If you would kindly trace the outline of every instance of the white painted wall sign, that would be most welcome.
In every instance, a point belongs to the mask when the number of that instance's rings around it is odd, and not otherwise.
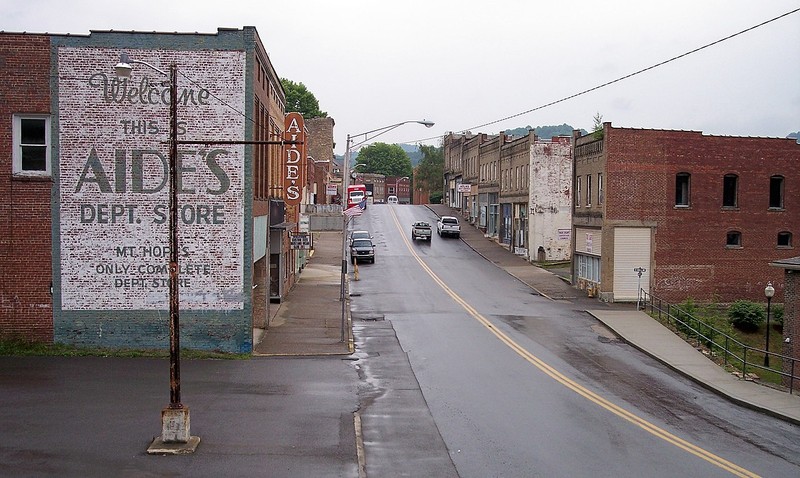
[[[151,310],[168,308],[168,185],[169,89],[162,75],[144,65],[134,64],[130,79],[117,79],[113,68],[119,57],[119,49],[89,48],[60,48],[58,54],[59,150],[61,299],[63,310]],[[180,302],[183,309],[224,310],[243,308],[244,145],[179,145],[179,238]],[[213,51],[126,50],[132,59],[144,61],[168,72],[170,61],[178,61],[178,133],[181,140],[244,140],[245,80],[245,52]]]

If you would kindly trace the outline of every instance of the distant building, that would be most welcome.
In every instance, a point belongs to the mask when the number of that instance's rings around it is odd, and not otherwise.
[[[356,173],[355,184],[364,184],[367,190],[368,199],[371,199],[371,203],[381,204],[385,203],[387,197],[385,185],[386,181],[386,177],[384,175],[375,173],[359,173]]]
[[[331,204],[335,195],[326,195],[326,188],[333,183],[332,176],[334,154],[333,149],[333,128],[335,123],[332,117],[305,119],[305,125],[308,133],[306,149],[310,159],[307,164],[309,181],[307,193],[309,197],[308,204]]]
[[[399,204],[411,204],[411,181],[409,177],[395,177],[391,176],[385,178],[385,189],[386,197],[393,196],[397,196]]]
[[[466,220],[483,231],[485,235],[531,261],[551,261],[568,260],[570,256],[572,147],[570,137],[540,139],[531,130],[528,135],[516,138],[503,134],[491,136],[485,134],[447,135],[443,143],[445,194],[445,202],[460,211]]]

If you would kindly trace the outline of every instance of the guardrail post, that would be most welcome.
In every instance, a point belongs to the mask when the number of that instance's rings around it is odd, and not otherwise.
[[[746,346],[743,350],[743,361],[742,378],[745,378],[747,371],[746,373],[747,361],[747,353],[748,349]]]
[[[724,365],[727,365],[728,363],[729,345],[729,336],[725,335],[725,339],[724,358]]]

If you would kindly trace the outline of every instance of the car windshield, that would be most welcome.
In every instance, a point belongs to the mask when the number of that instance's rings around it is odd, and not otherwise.
[[[351,239],[355,240],[356,239],[369,239],[370,235],[368,231],[355,231],[351,233]]]
[[[458,220],[455,218],[443,218],[442,221],[442,223],[447,224],[458,224]]]
[[[418,222],[414,224],[416,225],[414,226],[421,227],[430,227],[430,224],[426,222]]]
[[[353,247],[359,248],[360,247],[372,247],[372,242],[368,239],[358,239],[353,242]]]

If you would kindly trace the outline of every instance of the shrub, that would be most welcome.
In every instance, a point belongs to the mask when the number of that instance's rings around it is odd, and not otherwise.
[[[778,328],[782,328],[784,324],[784,306],[780,304],[775,305],[771,306],[770,317],[771,324],[776,325]]]
[[[676,320],[675,325],[676,329],[687,335],[693,335],[692,327],[696,329],[697,322],[695,318],[697,312],[697,308],[692,298],[689,298],[682,303],[675,306],[671,309],[671,313]]]
[[[740,300],[733,303],[728,310],[728,320],[734,327],[744,332],[753,332],[757,330],[765,320],[765,311],[763,305],[745,300]]]

